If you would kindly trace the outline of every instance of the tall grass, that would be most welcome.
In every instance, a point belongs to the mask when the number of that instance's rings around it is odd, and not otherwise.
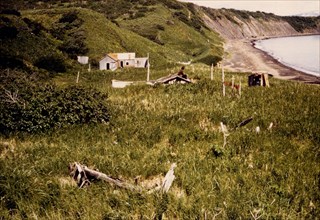
[[[0,219],[143,219],[163,218],[168,219],[215,219],[250,219],[262,215],[261,219],[317,219],[319,215],[319,173],[320,134],[319,101],[320,90],[318,86],[272,79],[270,88],[244,86],[241,98],[228,88],[226,98],[221,95],[220,76],[216,75],[213,81],[209,80],[209,68],[204,67],[201,69],[197,67],[194,74],[187,68],[190,77],[198,76],[200,80],[196,84],[160,86],[153,87],[145,85],[127,87],[123,89],[113,89],[110,82],[112,78],[122,79],[145,80],[144,70],[120,70],[116,72],[95,72],[80,77],[80,83],[90,84],[109,94],[111,117],[109,124],[77,126],[68,129],[54,131],[47,135],[26,135],[7,137],[1,137],[0,178]],[[137,193],[118,188],[102,182],[94,182],[86,189],[78,189],[68,174],[67,164],[76,161],[88,165],[114,177],[133,183],[135,177],[140,176],[140,182],[164,175],[172,162],[178,163],[175,172],[176,178],[168,195]],[[227,139],[227,144],[223,149],[223,134],[218,130],[221,121],[228,127],[230,134]],[[75,80],[73,75],[56,78],[57,83],[72,84]],[[236,128],[240,122],[252,115],[253,121],[243,127]],[[153,77],[167,75],[167,70],[158,70],[153,72]],[[246,86],[246,75],[242,75],[242,84]],[[274,125],[271,130],[266,129],[272,121]],[[261,129],[260,134],[254,131],[258,125]],[[231,74],[226,73],[226,78],[231,80]]]

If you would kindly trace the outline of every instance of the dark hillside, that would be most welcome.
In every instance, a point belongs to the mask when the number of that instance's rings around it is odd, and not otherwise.
[[[24,18],[19,15],[0,14],[0,44],[1,68],[16,68],[31,69],[37,66],[41,68],[41,62],[58,62],[62,65],[58,67],[53,67],[49,70],[63,72],[67,69],[64,63],[65,56],[57,48],[53,38],[48,35],[47,30],[42,25],[27,18]]]

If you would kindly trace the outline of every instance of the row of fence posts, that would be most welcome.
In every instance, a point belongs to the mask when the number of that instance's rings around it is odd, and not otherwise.
[[[216,69],[219,71],[219,69],[221,69],[222,85],[222,93],[224,97],[226,94],[226,85],[225,78],[224,69],[223,65],[219,62],[217,65],[217,68],[216,68],[215,68],[213,64],[211,66],[210,75],[210,79],[213,80],[215,69]],[[237,89],[238,91],[239,96],[241,97],[241,77],[240,77],[238,86],[235,86],[235,78],[236,77],[232,76],[232,80],[231,85],[232,90]],[[147,70],[147,83],[150,79],[150,69],[149,52],[147,56],[148,57]],[[76,79],[76,84],[78,84],[79,83],[80,71],[78,71]],[[91,65],[89,64],[88,72],[92,71],[91,70]],[[192,64],[192,72],[194,72],[194,67]]]
[[[210,78],[212,80],[213,80],[215,69],[219,70],[218,71],[218,73],[220,68],[221,70],[221,75],[222,91],[222,95],[225,96],[226,94],[226,83],[225,79],[224,68],[222,64],[218,62],[217,67],[216,69],[213,64],[211,65]],[[236,85],[235,82],[235,78],[236,77],[232,76],[231,86],[232,90],[236,89],[237,90],[240,97],[241,97],[241,91],[242,87],[241,82],[241,76],[239,79],[239,85]]]

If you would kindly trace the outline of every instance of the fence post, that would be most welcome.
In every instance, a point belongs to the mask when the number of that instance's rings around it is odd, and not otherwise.
[[[79,82],[79,79],[80,71],[78,71],[76,80],[76,84],[80,83]]]
[[[223,64],[222,67],[222,91],[224,97],[225,95],[225,82],[224,69]]]

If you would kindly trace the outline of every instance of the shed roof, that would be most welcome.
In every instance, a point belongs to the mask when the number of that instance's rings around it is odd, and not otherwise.
[[[174,80],[183,81],[187,83],[191,83],[192,82],[191,80],[187,78],[182,78],[184,77],[177,75],[179,74],[172,74],[174,75],[170,75],[163,77],[162,77],[154,81],[154,84],[160,83],[165,84],[169,82]]]

